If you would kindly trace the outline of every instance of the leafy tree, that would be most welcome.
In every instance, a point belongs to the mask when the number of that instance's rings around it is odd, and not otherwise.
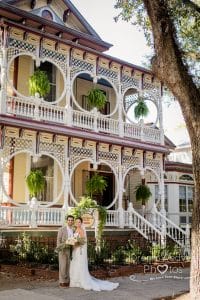
[[[192,223],[192,240],[190,289],[191,299],[200,299],[200,238],[200,160],[200,99],[199,78],[198,70],[200,63],[200,11],[199,0],[121,0],[117,0],[115,7],[121,10],[116,19],[122,17],[123,20],[131,21],[139,26],[143,29],[148,41],[154,47],[154,55],[151,60],[152,64],[152,72],[173,94],[178,101],[180,105],[190,137],[193,156],[193,166],[195,189]]]

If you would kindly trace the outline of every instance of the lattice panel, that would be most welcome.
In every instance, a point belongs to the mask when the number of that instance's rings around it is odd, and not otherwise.
[[[20,151],[24,150],[25,151],[27,150],[32,152],[34,148],[34,141],[26,139],[13,137],[7,137],[6,135],[4,142],[3,157],[5,161],[8,157],[17,152]]]
[[[161,172],[161,162],[159,160],[151,159],[145,159],[145,166],[147,167],[151,167],[149,168],[153,169],[159,176]]]
[[[53,61],[57,63],[62,69],[64,71],[66,71],[67,65],[67,56],[61,53],[44,48],[42,48],[41,51],[41,57],[44,58],[48,58]]]
[[[70,173],[74,165],[83,159],[92,158],[92,160],[94,156],[93,151],[92,149],[77,147],[70,146],[70,158],[69,165]]]
[[[125,174],[125,173],[130,167],[139,166],[141,165],[141,161],[139,157],[124,155],[122,157],[122,173]]]
[[[61,164],[63,168],[64,171],[65,167],[65,145],[57,144],[54,143],[40,142],[39,147],[39,153],[41,152],[45,152],[50,154],[58,160]]]
[[[159,87],[154,85],[153,83],[144,82],[143,85],[143,89],[145,90],[149,90],[153,92],[154,92],[154,93],[159,95],[160,94],[159,89]]]
[[[71,79],[75,76],[75,74],[82,71],[85,72],[83,71],[88,71],[92,73],[94,73],[94,65],[89,63],[90,62],[83,61],[85,60],[80,60],[73,57],[71,63],[72,64]]]
[[[118,78],[118,73],[112,70],[111,70],[98,66],[97,73],[97,75],[101,75],[107,77],[108,77],[117,87],[119,83]]]
[[[135,78],[125,75],[122,75],[121,84],[122,82],[122,93],[129,88],[137,88],[135,89],[139,88],[139,80]]]
[[[127,113],[129,109],[134,103],[138,98],[138,94],[137,93],[135,94],[128,95],[124,97],[124,108]]]
[[[8,58],[9,61],[12,57],[13,56],[20,53],[27,53],[36,54],[36,46],[28,43],[24,41],[21,41],[11,38],[9,40]]]
[[[98,151],[97,155],[98,159],[102,159],[108,161],[110,161],[112,163],[114,161],[118,161],[119,159],[119,155],[117,153],[107,152],[102,151]]]

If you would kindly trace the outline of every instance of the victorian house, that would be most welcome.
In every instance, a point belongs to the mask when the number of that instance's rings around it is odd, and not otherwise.
[[[98,202],[107,208],[107,226],[119,228],[133,228],[146,238],[157,239],[164,239],[167,235],[182,246],[186,245],[187,232],[183,230],[166,215],[164,183],[164,161],[170,147],[164,141],[162,113],[162,96],[163,86],[150,71],[106,54],[106,52],[112,45],[103,41],[69,0],[29,0],[25,1],[3,0],[0,4],[1,47],[0,56],[1,78],[0,105],[0,154],[1,158],[0,215],[0,228],[27,226],[60,226],[68,208],[77,205],[81,196],[85,194],[85,182],[96,172],[103,175],[108,183],[103,195],[96,195]],[[41,194],[36,205],[31,205],[30,198],[25,179],[31,169],[41,169],[46,178],[45,189]],[[141,210],[141,205],[135,199],[134,191],[136,186],[143,181],[157,183],[157,201],[151,201],[146,216]],[[29,80],[37,68],[47,73],[50,84],[50,91],[47,96],[31,95],[29,89]],[[144,120],[138,120],[133,117],[134,107],[142,97],[153,112],[151,122]],[[102,109],[93,108],[88,104],[87,95],[93,88],[98,88],[106,97],[106,103]]]

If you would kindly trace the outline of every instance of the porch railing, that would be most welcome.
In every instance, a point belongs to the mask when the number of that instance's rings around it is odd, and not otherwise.
[[[0,206],[0,227],[8,227],[25,226],[34,227],[32,228],[39,226],[61,226],[64,222],[65,211],[59,208],[39,208],[31,209],[27,207],[26,208],[20,207],[8,207]]]
[[[125,122],[119,122],[119,120],[108,117],[102,115],[97,112],[85,112],[74,110],[45,102],[33,97],[29,99],[27,98],[11,96],[7,96],[6,101],[6,114],[14,116],[22,117],[37,120],[41,120],[58,123],[66,125],[94,131],[117,135],[120,135],[120,137],[127,137],[144,141],[156,143],[160,144],[162,140],[161,135],[161,130],[146,126],[143,124],[133,124]]]
[[[162,242],[162,239],[163,241],[165,237],[162,234],[161,230],[158,229],[140,214],[133,208],[132,203],[129,203],[129,206],[127,211],[124,211],[124,215],[125,215],[124,219],[125,223],[125,226],[128,226],[129,228],[133,228],[137,230],[145,239],[149,240],[152,242]]]

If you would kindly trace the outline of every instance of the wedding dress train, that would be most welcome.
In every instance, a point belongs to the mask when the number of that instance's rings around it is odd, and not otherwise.
[[[82,288],[86,290],[91,290],[98,291],[105,290],[110,291],[117,288],[119,284],[120,283],[114,283],[109,281],[97,279],[90,275],[88,268],[87,246],[87,243],[86,243],[80,247],[78,247],[74,248],[72,255],[72,259],[70,265],[70,287],[77,287]]]

